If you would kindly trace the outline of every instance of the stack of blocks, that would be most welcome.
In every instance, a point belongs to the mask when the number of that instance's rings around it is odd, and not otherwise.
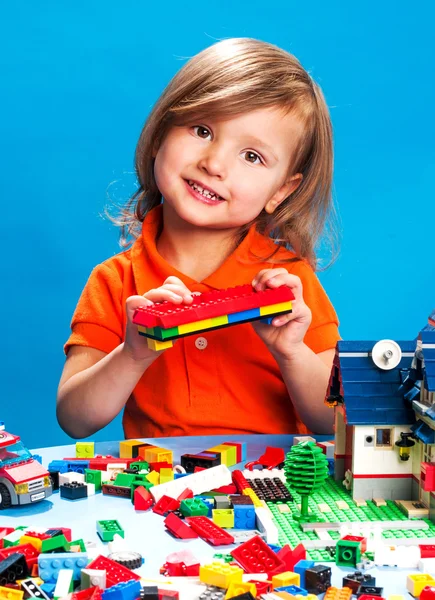
[[[188,305],[175,305],[170,302],[156,303],[151,306],[138,308],[135,312],[132,322],[137,325],[139,333],[147,338],[148,347],[156,351],[168,348],[173,346],[173,340],[195,333],[203,332],[243,323],[260,320],[270,323],[274,316],[288,313],[292,311],[293,292],[286,286],[257,292],[248,284],[224,290],[217,290],[194,296],[192,304]]]

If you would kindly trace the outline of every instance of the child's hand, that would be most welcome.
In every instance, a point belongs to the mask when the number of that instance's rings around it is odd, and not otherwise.
[[[287,285],[292,291],[295,298],[292,302],[292,313],[274,317],[271,326],[256,320],[252,324],[256,332],[264,342],[275,357],[290,357],[295,354],[302,345],[304,337],[312,319],[311,311],[304,302],[302,284],[298,276],[290,274],[283,268],[261,270],[254,279],[252,285],[256,291],[262,291],[268,288],[276,288],[282,285]]]
[[[150,290],[142,296],[137,295],[127,298],[126,303],[127,324],[124,345],[124,349],[130,353],[134,360],[140,361],[152,357],[158,357],[163,351],[156,352],[148,348],[147,343],[147,339],[143,336],[139,335],[137,327],[132,321],[136,308],[143,306],[149,306],[157,302],[169,301],[175,304],[191,304],[193,297],[190,291],[179,278],[172,276],[167,278],[161,287]]]

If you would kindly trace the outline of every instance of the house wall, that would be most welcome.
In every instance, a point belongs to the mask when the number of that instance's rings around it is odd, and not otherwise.
[[[335,454],[334,475],[335,481],[343,481],[345,470],[344,465],[345,461],[346,439],[346,426],[344,418],[344,412],[342,407],[336,407],[335,412]]]

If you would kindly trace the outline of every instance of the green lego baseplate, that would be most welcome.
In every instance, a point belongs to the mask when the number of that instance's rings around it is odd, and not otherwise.
[[[350,523],[367,522],[410,521],[392,500],[386,500],[386,506],[378,506],[371,500],[366,500],[366,506],[357,506],[350,494],[340,483],[335,481],[332,477],[328,477],[323,487],[309,498],[309,511],[316,515],[315,521],[319,523]],[[293,501],[283,502],[267,502],[268,507],[272,513],[274,522],[278,529],[279,535],[278,541],[281,546],[288,544],[293,548],[302,542],[320,539],[315,531],[303,531],[299,522],[293,518],[292,513],[299,513],[300,496],[292,490]],[[399,529],[383,530],[381,534],[386,543],[394,544],[394,540],[406,538],[410,539],[415,538],[415,545],[426,539],[435,537],[435,524],[427,519],[417,519],[428,524],[428,529]],[[334,562],[335,560],[326,549],[307,549],[307,558],[315,561]],[[340,533],[336,530],[328,530],[327,527],[323,527],[334,541],[340,539]],[[327,505],[330,511],[321,512],[318,505]],[[349,508],[339,508],[336,503],[341,501]],[[288,512],[284,512],[279,508],[284,506],[289,508]]]

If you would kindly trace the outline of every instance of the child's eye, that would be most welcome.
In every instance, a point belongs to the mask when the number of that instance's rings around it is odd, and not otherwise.
[[[203,126],[193,126],[193,131],[198,130],[197,136],[201,138],[199,139],[206,139],[208,134],[209,136],[211,133],[209,129]],[[254,161],[253,161],[249,159],[247,160],[252,164],[264,164],[264,162],[260,156],[255,152],[251,151],[246,151],[244,152],[245,156],[247,154],[254,158]],[[200,132],[205,133],[203,132],[207,132],[205,136],[202,136]],[[258,158],[260,162],[255,162],[256,157],[257,158]]]

